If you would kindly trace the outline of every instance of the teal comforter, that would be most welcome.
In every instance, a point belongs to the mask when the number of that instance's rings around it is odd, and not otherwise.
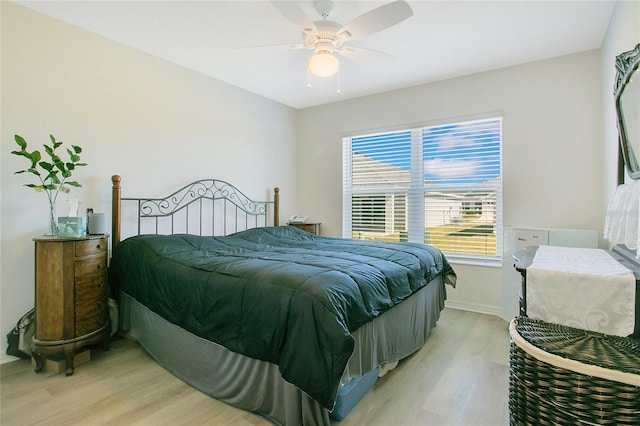
[[[316,236],[293,227],[284,226],[253,229],[222,237],[205,237],[190,235],[146,235],[131,237],[120,243],[113,253],[109,276],[112,288],[126,293],[169,321],[201,337],[217,343],[236,353],[277,364],[284,379],[292,383],[329,409],[333,407],[341,376],[353,350],[352,332],[408,297],[438,275],[444,275],[445,282],[455,285],[455,273],[439,250],[425,244],[362,241]]]

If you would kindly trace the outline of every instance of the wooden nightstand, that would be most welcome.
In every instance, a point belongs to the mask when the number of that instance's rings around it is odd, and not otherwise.
[[[289,226],[293,226],[305,231],[306,231],[315,235],[320,235],[319,231],[321,223],[288,223]]]
[[[66,361],[66,376],[73,374],[73,363],[76,352],[88,345],[102,343],[103,349],[108,349],[110,342],[110,326],[107,299],[107,251],[108,235],[92,235],[85,237],[71,238],[51,237],[47,236],[35,238],[35,332],[32,349],[36,372],[42,371],[44,357],[63,355]]]

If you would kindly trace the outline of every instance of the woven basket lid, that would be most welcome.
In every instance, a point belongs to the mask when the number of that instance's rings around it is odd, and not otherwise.
[[[519,335],[530,344],[539,348],[548,353],[587,364],[631,374],[640,374],[640,340],[634,338],[614,336],[531,319],[527,317],[518,317],[515,321],[516,329]]]

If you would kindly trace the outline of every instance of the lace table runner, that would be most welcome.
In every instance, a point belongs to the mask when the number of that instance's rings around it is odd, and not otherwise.
[[[539,247],[531,265],[527,269],[526,293],[527,307],[527,315],[531,318],[572,327],[625,337],[633,333],[635,321],[635,277],[631,271],[619,263],[605,250],[596,249],[543,246]]]

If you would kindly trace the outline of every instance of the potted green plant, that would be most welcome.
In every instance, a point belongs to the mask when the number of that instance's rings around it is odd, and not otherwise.
[[[28,183],[24,185],[38,192],[45,191],[49,202],[49,235],[57,235],[56,201],[60,192],[68,193],[71,187],[81,187],[82,185],[76,181],[69,180],[77,167],[88,165],[80,161],[81,147],[74,145],[66,149],[68,160],[64,161],[56,152],[64,142],[57,141],[54,136],[50,135],[51,144],[43,144],[44,150],[49,159],[45,161],[40,151],[36,150],[29,152],[27,148],[27,143],[24,138],[19,135],[15,135],[15,140],[20,149],[10,153],[29,159],[30,165],[27,169],[17,171],[13,174],[31,173],[38,178],[39,183]]]

